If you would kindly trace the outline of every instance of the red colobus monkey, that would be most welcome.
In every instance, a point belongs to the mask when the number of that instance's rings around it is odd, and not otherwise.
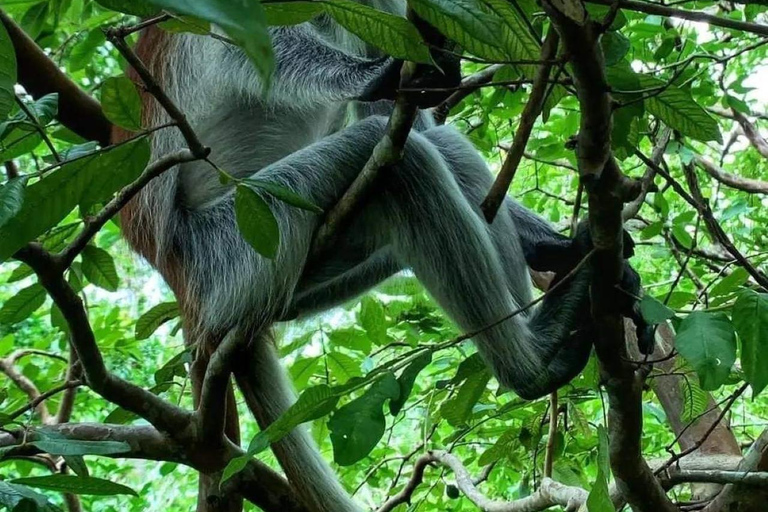
[[[547,223],[508,198],[492,225],[486,225],[479,207],[493,180],[490,171],[469,141],[451,127],[436,126],[425,111],[407,141],[402,162],[390,170],[338,240],[335,251],[303,273],[314,234],[323,218],[265,196],[279,222],[281,241],[275,261],[262,258],[242,239],[235,221],[233,192],[204,161],[184,164],[152,181],[122,212],[122,226],[129,243],[158,269],[178,296],[187,329],[195,337],[217,339],[236,327],[253,337],[251,380],[239,383],[259,399],[262,427],[274,421],[295,400],[292,387],[269,340],[270,325],[282,319],[324,310],[360,294],[403,268],[410,268],[450,317],[466,332],[487,327],[532,300],[528,266],[573,266],[572,242],[555,232]],[[385,131],[386,118],[375,114],[391,110],[391,102],[374,100],[391,97],[393,61],[374,54],[361,41],[326,19],[322,17],[310,23],[272,30],[277,66],[273,85],[264,96],[258,76],[241,50],[210,37],[195,35],[173,35],[152,27],[143,33],[136,50],[192,124],[218,166],[241,178],[253,175],[291,189],[326,210],[331,209],[358,174]],[[474,342],[500,382],[527,399],[542,396],[573,378],[585,365],[592,344],[588,294],[590,270],[587,266],[534,310],[516,316],[475,336]],[[348,497],[304,430],[299,429],[274,447],[286,475],[310,510],[321,512],[350,512],[360,510]],[[155,156],[185,146],[176,130],[162,130],[152,136]],[[145,125],[157,126],[170,120],[153,100],[146,98]],[[393,0],[365,1],[385,11],[401,12],[404,2]],[[564,254],[562,262],[552,262],[552,254]]]

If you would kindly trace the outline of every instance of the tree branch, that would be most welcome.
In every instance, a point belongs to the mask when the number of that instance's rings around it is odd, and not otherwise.
[[[701,168],[716,180],[721,183],[732,188],[746,192],[756,194],[768,194],[768,182],[755,179],[747,178],[727,172],[714,163],[699,156],[697,156],[693,158],[697,166]]]
[[[551,27],[541,48],[541,59],[543,63],[538,69],[534,81],[529,99],[521,115],[520,123],[514,137],[513,142],[500,171],[481,207],[487,222],[492,223],[509,189],[521,161],[534,125],[542,111],[546,97],[547,87],[552,66],[552,59],[556,56],[559,40],[557,32]]]
[[[611,465],[621,494],[636,511],[675,512],[676,508],[670,501],[643,458],[641,445],[642,425],[642,375],[627,364],[623,317],[617,306],[616,289],[624,270],[622,209],[624,203],[636,199],[641,187],[623,175],[611,153],[612,102],[607,84],[599,37],[605,25],[590,20],[581,3],[574,1],[554,4],[544,0],[543,7],[558,30],[570,60],[580,106],[581,120],[577,151],[580,174],[588,191],[590,232],[595,249],[594,268],[600,269],[593,280],[591,288],[592,311],[597,333],[595,345],[605,379],[610,408],[608,414]]]
[[[4,11],[0,10],[0,21],[5,25],[15,49],[19,81],[35,99],[56,92],[59,96],[59,106],[57,117],[63,124],[85,139],[98,141],[103,147],[110,144],[112,124],[104,115],[100,104],[83,91],[68,77],[60,69],[12,19]]]
[[[691,11],[674,8],[655,3],[646,2],[635,0],[586,0],[590,3],[610,6],[618,3],[619,8],[650,14],[677,18],[691,21],[707,23],[711,25],[760,35],[764,37],[768,36],[768,26],[760,24],[740,21],[733,19],[721,17],[698,11]]]

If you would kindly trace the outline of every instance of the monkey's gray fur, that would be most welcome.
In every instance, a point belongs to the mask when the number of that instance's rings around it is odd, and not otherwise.
[[[235,223],[232,188],[221,184],[216,173],[205,163],[188,163],[152,182],[140,196],[141,208],[153,214],[143,227],[155,241],[157,254],[150,258],[161,269],[171,256],[181,264],[188,294],[197,300],[203,329],[217,333],[244,326],[254,332],[253,378],[247,383],[266,412],[265,425],[278,417],[294,400],[293,390],[268,339],[269,326],[287,316],[322,311],[362,293],[399,270],[409,267],[454,321],[467,332],[484,328],[533,300],[527,264],[540,243],[561,244],[564,240],[545,222],[509,198],[491,227],[484,220],[478,207],[492,182],[491,174],[471,143],[451,127],[436,127],[426,112],[407,142],[402,163],[386,171],[375,192],[340,237],[335,253],[302,275],[313,236],[322,218],[265,196],[279,222],[281,242],[274,262],[261,257],[242,239]],[[372,113],[391,111],[391,104],[361,104],[354,101],[391,62],[372,53],[360,40],[324,19],[310,24],[272,30],[278,70],[265,100],[256,72],[240,51],[213,38],[191,35],[173,36],[162,84],[212,151],[211,160],[238,178],[253,175],[289,188],[328,211],[359,173],[385,131],[386,118]],[[520,314],[476,336],[473,340],[501,383],[527,398],[541,396],[567,381],[581,369],[590,350],[584,320],[588,315],[587,274],[582,272],[535,310]],[[290,481],[311,511],[350,512],[361,509],[350,500],[304,429],[298,429],[275,450]],[[154,153],[160,155],[184,145],[178,134],[166,129],[154,137]],[[401,12],[403,1],[363,1],[390,12]],[[153,126],[169,120],[158,114]]]

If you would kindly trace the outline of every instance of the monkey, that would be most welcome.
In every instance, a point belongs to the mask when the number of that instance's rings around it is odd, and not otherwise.
[[[247,377],[238,372],[238,385],[246,392],[262,429],[278,418],[295,400],[292,385],[269,338],[274,323],[316,313],[350,300],[403,269],[410,269],[451,319],[465,332],[478,332],[473,341],[500,383],[528,400],[540,397],[567,383],[585,367],[593,337],[588,288],[593,269],[587,264],[544,298],[540,306],[498,321],[533,301],[528,265],[567,274],[588,251],[587,243],[575,243],[555,231],[546,221],[508,197],[491,226],[486,223],[479,207],[494,178],[483,159],[467,139],[451,126],[436,126],[428,109],[423,109],[405,145],[402,161],[391,167],[339,237],[334,252],[306,267],[314,236],[323,218],[263,195],[278,221],[281,238],[274,262],[257,254],[241,236],[236,225],[232,186],[222,183],[207,162],[185,163],[153,180],[121,212],[121,227],[130,245],[159,271],[176,295],[183,315],[185,336],[216,339],[237,328],[251,338]],[[397,61],[381,55],[324,16],[297,26],[271,28],[276,62],[275,76],[268,91],[240,48],[203,35],[165,33],[154,26],[144,30],[135,49],[211,151],[210,159],[235,177],[252,177],[291,189],[328,212],[357,176],[385,131]],[[272,447],[288,479],[309,510],[321,512],[351,512],[361,510],[344,491],[306,431],[300,427]],[[158,157],[185,144],[180,135],[172,129],[153,133],[153,156]],[[170,120],[149,95],[144,96],[145,126],[159,126]],[[394,0],[360,0],[366,4],[391,13],[403,14],[405,2]],[[117,130],[113,143],[129,137]]]

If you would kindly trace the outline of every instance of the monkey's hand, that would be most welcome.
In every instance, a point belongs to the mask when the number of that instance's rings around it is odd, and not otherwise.
[[[407,95],[408,100],[420,108],[424,109],[434,107],[440,104],[452,94],[461,81],[460,59],[455,55],[444,52],[439,52],[439,58],[435,59],[437,66],[427,65],[418,65],[413,75],[401,84],[401,72],[403,61],[398,59],[391,59],[384,67],[381,73],[370,82],[359,97],[359,101],[370,102],[382,100],[395,100],[399,93]]]
[[[632,320],[635,325],[639,351],[644,354],[651,354],[655,346],[655,326],[647,324],[640,311],[638,298],[642,293],[641,278],[628,261],[634,254],[635,243],[628,232],[624,229],[623,236],[623,248],[624,266],[618,289],[615,303],[622,315]],[[552,285],[566,277],[594,247],[589,230],[588,225],[585,221],[579,224],[576,234],[568,249],[559,246],[552,250],[553,255],[546,259],[554,261],[554,255],[558,255],[560,263],[555,271],[556,275]]]

